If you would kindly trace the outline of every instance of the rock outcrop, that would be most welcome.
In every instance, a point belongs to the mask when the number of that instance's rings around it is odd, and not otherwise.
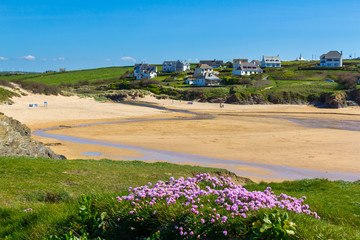
[[[66,159],[64,156],[55,154],[50,148],[45,147],[43,143],[40,142],[31,138],[31,130],[25,125],[14,119],[7,117],[3,115],[0,115],[0,156],[21,156],[42,157],[54,159]]]
[[[323,94],[321,97],[322,102],[324,103],[324,107],[329,108],[343,108],[347,107],[346,100],[346,94],[343,92],[339,92],[341,93],[333,94]]]

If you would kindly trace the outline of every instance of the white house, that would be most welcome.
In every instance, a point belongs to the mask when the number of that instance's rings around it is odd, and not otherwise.
[[[143,64],[143,63],[141,64],[135,64],[134,69],[134,75],[138,80],[141,79],[145,78],[149,79],[152,78],[157,77],[157,67],[155,66],[151,66],[147,64]]]
[[[179,61],[164,61],[163,64],[163,68],[162,72],[180,72],[190,70],[190,63],[189,63],[185,61],[181,61],[177,60]]]
[[[157,73],[153,71],[143,71],[142,74],[137,76],[137,78],[138,80],[143,79],[149,79],[157,77]]]
[[[201,64],[201,65],[196,68],[195,67],[194,76],[206,74],[204,73],[213,73],[213,68],[210,66],[206,64]]]
[[[320,67],[342,67],[342,51],[341,53],[337,51],[331,51],[326,54],[321,55],[320,58]]]
[[[261,65],[262,68],[273,67],[281,67],[281,61],[279,56],[274,56],[276,57],[270,56],[263,56],[263,57]]]
[[[200,75],[194,79],[195,78],[189,78],[186,82],[187,84],[192,85],[207,86],[211,86],[220,85],[220,84],[222,80],[215,75],[215,74],[207,72],[204,72],[206,73]]]
[[[224,65],[223,61],[222,60],[218,60],[214,59],[215,60],[202,60],[200,61],[200,65],[205,64],[211,66],[213,68],[218,68]]]
[[[242,63],[241,65],[233,70],[233,75],[249,75],[261,73],[264,71],[259,67],[252,63]]]

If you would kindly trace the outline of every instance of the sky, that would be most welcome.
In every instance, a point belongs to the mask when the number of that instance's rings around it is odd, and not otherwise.
[[[39,72],[64,68],[68,70],[84,69],[114,66],[127,66],[142,62],[153,64],[159,64],[166,60],[186,60],[192,62],[214,59],[229,61],[235,58],[261,59],[263,55],[268,56],[279,55],[282,60],[293,60],[301,55],[310,60],[332,50],[343,51],[345,59],[351,54],[360,57],[360,0],[303,0],[299,1],[261,0],[185,0],[169,1],[131,0],[125,1],[99,0],[0,0],[0,71],[26,71]]]

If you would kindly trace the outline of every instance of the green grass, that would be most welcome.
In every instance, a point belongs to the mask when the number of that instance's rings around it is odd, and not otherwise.
[[[155,182],[159,179],[165,180],[172,176],[193,176],[198,173],[220,171],[216,169],[178,165],[167,163],[147,163],[138,161],[84,160],[58,160],[17,157],[0,157],[0,240],[9,235],[11,239],[39,239],[50,231],[54,233],[61,232],[65,229],[55,227],[59,225],[65,226],[69,218],[77,213],[76,204],[81,194],[92,195],[102,198],[109,196],[114,196],[122,192],[130,186],[144,185],[149,182]],[[23,209],[34,208],[34,214],[25,213]]]
[[[250,184],[245,187],[249,190],[264,190],[267,186],[271,186],[276,195],[283,192],[291,196],[298,197],[307,196],[307,202],[313,210],[317,212],[321,217],[321,221],[317,221],[304,215],[291,214],[297,224],[297,227],[301,233],[300,239],[360,239],[360,180],[354,183],[342,181],[330,181],[322,179],[305,179],[298,181],[288,181],[281,183],[270,183]]]
[[[7,102],[11,102],[11,98],[15,96],[20,96],[20,95],[16,93],[5,89],[0,87],[0,103]]]
[[[32,74],[22,75],[4,76],[0,76],[0,79],[9,80],[25,80],[39,82],[44,83],[50,85],[59,85],[62,83],[76,83],[80,81],[86,81],[92,82],[100,80],[105,80],[112,79],[116,80],[127,71],[133,71],[133,66],[127,67],[113,67],[93,69],[86,70],[70,71],[62,73],[52,73]]]
[[[207,168],[177,165],[168,163],[146,163],[138,161],[84,160],[58,160],[17,157],[0,157],[0,238],[17,239],[39,239],[50,234],[60,235],[69,232],[69,228],[80,228],[76,223],[78,212],[77,202],[82,194],[93,196],[95,206],[100,212],[104,211],[113,212],[118,208],[114,197],[126,194],[126,189],[130,186],[134,187],[144,185],[149,182],[154,183],[158,180],[167,180],[171,176],[177,178],[181,176],[187,177],[200,173],[209,172],[213,174],[219,174],[219,170]],[[317,220],[310,216],[290,214],[291,220],[296,223],[300,239],[360,239],[360,233],[358,227],[360,223],[360,182],[331,181],[316,179],[312,180],[304,179],[304,180],[279,183],[264,183],[256,184],[252,183],[245,185],[248,190],[263,190],[270,185],[276,194],[284,193],[296,197],[306,196],[311,209],[321,215],[321,220]],[[30,208],[34,209],[34,213],[27,213],[22,210]],[[224,170],[222,174],[228,174]]]

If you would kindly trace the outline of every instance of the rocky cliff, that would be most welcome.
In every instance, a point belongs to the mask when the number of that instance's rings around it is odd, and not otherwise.
[[[66,159],[64,156],[55,154],[51,149],[44,146],[44,144],[38,141],[31,138],[31,131],[26,125],[22,124],[18,121],[0,114],[0,156],[22,156],[43,157],[55,159]]]

